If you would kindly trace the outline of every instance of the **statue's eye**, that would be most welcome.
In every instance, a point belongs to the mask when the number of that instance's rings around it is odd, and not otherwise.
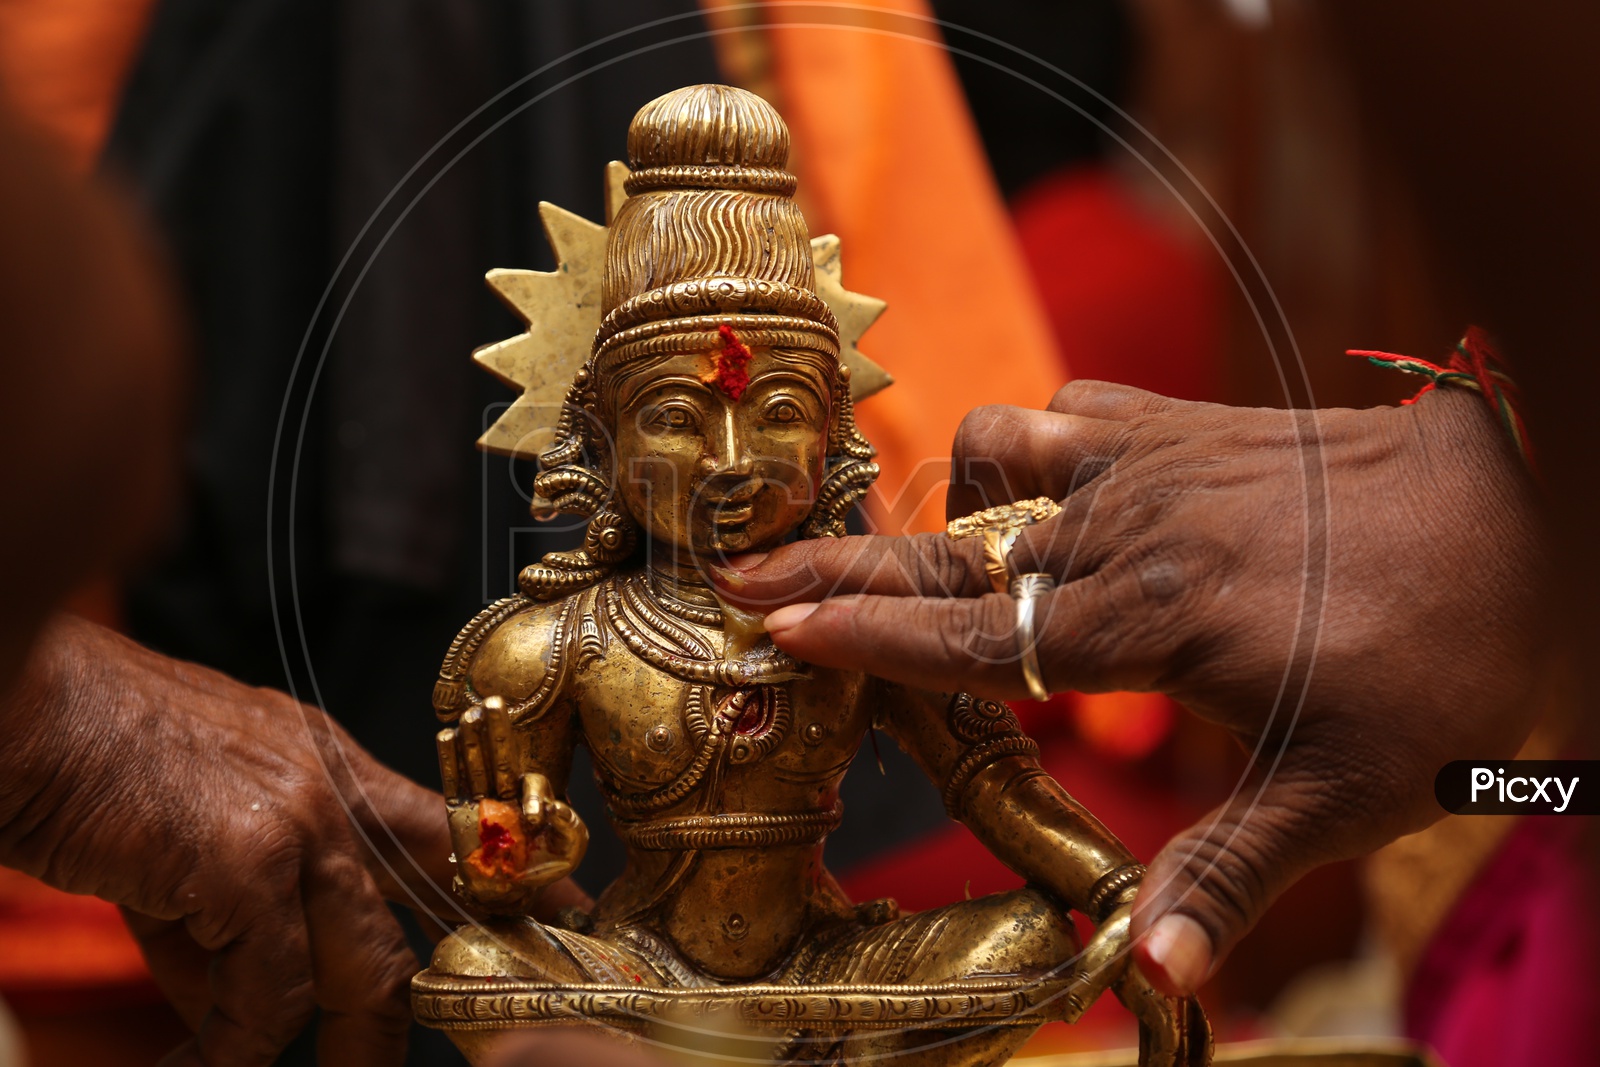
[[[771,421],[782,424],[788,424],[798,421],[803,417],[803,413],[797,404],[788,400],[777,400],[768,406],[766,417]]]
[[[692,411],[682,405],[662,405],[651,410],[647,421],[651,427],[660,430],[684,430],[692,428],[696,421]]]

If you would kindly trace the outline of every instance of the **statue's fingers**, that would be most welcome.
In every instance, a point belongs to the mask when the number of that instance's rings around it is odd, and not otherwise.
[[[1059,501],[1089,482],[1110,466],[1125,447],[1123,424],[1083,416],[1004,406],[974,408],[963,420],[952,447],[952,475],[947,497],[947,518],[954,519],[993,506],[1044,496]]]
[[[457,742],[457,729],[447,728],[436,733],[436,744],[441,774],[442,792],[447,801],[454,801],[461,798],[461,770]]]
[[[522,776],[521,782],[522,818],[529,827],[539,828],[543,826],[548,812],[547,802],[552,799],[550,786],[547,777],[538,773],[529,773]]]
[[[1190,1061],[1185,1051],[1190,1035],[1186,1032],[1187,1004],[1183,999],[1168,997],[1153,988],[1137,968],[1127,968],[1117,984],[1117,996],[1140,1023],[1141,1067],[1188,1067]]]
[[[481,708],[474,707],[462,715],[458,732],[462,763],[471,799],[481,799],[489,795],[490,779],[483,735],[483,712]]]
[[[501,696],[486,698],[483,711],[488,762],[492,770],[492,784],[495,796],[504,799],[513,799],[517,797],[516,751],[509,713]]]
[[[940,532],[907,537],[865,536],[803,540],[781,546],[765,556],[734,558],[732,568],[713,568],[713,576],[724,598],[739,607],[762,614],[785,604],[819,601],[834,596],[863,593],[896,597],[975,597],[992,590],[983,565],[982,537],[954,540]]]

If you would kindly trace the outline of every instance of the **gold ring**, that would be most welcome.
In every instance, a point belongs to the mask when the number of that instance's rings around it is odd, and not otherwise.
[[[1016,629],[1020,662],[1024,680],[1033,699],[1042,702],[1050,700],[1050,692],[1044,683],[1038,658],[1035,628],[1035,604],[1056,587],[1056,579],[1048,573],[1028,573],[1019,576],[1010,583],[1009,591],[1016,601],[1017,607]]]
[[[1063,509],[1047,496],[992,507],[951,521],[947,524],[946,535],[955,540],[981,535],[983,539],[985,571],[995,592],[1004,593],[1009,589],[1010,579],[1008,556],[1023,528],[1053,517]]]

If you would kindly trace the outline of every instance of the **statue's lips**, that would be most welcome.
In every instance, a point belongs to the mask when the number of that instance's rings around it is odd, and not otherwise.
[[[754,514],[755,500],[761,488],[761,482],[746,483],[738,490],[723,496],[707,494],[701,498],[710,509],[712,521],[719,525],[739,525],[749,522]]]
[[[732,502],[720,504],[713,504],[712,518],[714,523],[718,525],[741,525],[750,521],[754,513],[754,498],[741,502]]]

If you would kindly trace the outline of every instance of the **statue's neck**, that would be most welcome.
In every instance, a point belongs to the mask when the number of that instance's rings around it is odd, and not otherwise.
[[[657,591],[680,602],[697,607],[718,608],[720,604],[713,592],[695,557],[681,558],[675,556],[669,559],[654,559],[648,565],[651,584]]]

